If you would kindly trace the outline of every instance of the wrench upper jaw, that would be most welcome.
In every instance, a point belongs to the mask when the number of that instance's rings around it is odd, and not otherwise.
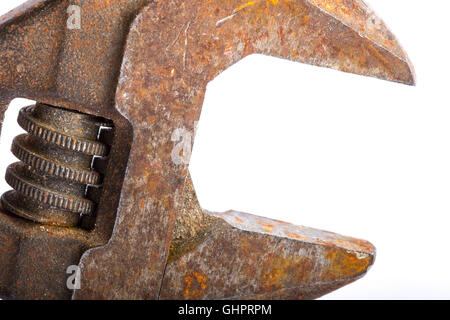
[[[384,80],[388,80],[409,85],[416,85],[416,77],[414,68],[407,54],[396,37],[390,30],[384,21],[377,15],[375,11],[362,0],[310,0],[308,1],[323,12],[355,32],[358,35],[357,42],[365,48],[367,54],[359,57],[354,56],[352,60],[361,62],[360,69],[355,70],[357,74],[377,77]],[[375,56],[379,58],[376,67],[372,68],[364,65],[370,58],[373,64]],[[342,63],[338,69],[345,71],[345,63]],[[340,43],[343,48],[347,45],[345,41]]]

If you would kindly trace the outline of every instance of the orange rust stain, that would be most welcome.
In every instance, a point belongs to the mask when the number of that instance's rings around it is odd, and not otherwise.
[[[234,47],[232,45],[228,44],[227,44],[224,49],[224,54],[227,58],[231,59],[232,55],[233,55]]]
[[[296,240],[308,241],[308,239],[307,238],[297,234],[293,233],[287,233],[287,236],[291,238],[298,239]]]
[[[302,24],[305,25],[309,25],[310,23],[310,16],[308,15],[304,15],[302,19]]]
[[[239,223],[243,223],[245,221],[237,217],[235,217],[235,221]]]
[[[343,7],[341,7],[340,10],[346,15],[350,15],[351,13],[347,8]]]
[[[387,47],[388,46],[394,47],[394,43],[392,41],[386,40],[385,39],[384,43]]]
[[[160,91],[162,95],[167,94],[168,91],[166,89],[164,85],[164,83],[161,83],[159,87]]]
[[[262,231],[269,233],[273,233],[273,229],[272,229],[265,227],[261,229],[264,230]]]
[[[260,0],[256,1],[250,1],[242,5],[237,7],[233,10],[233,14],[234,14],[246,8],[263,2],[263,0]],[[269,6],[270,4],[274,5],[278,5],[279,4],[279,0],[267,0],[266,2],[266,6]]]
[[[275,268],[270,271],[264,274],[263,279],[263,288],[266,290],[272,290],[281,287],[280,282],[280,281],[282,277],[282,273],[280,269]]]
[[[343,250],[329,249],[326,254],[326,258],[329,262],[330,267],[324,274],[325,280],[331,280],[347,278],[351,278],[359,275],[366,271],[370,265],[372,260],[369,255],[363,256],[358,256],[358,254],[354,252],[345,251]]]
[[[184,296],[189,299],[197,299],[203,296],[205,289],[206,291],[207,285],[207,277],[202,274],[194,271],[189,275],[185,276],[184,281],[186,285],[184,292]]]
[[[241,249],[245,256],[249,256],[250,252],[251,254],[250,247],[250,246],[247,240],[248,239],[242,238],[240,242],[240,245]]]
[[[316,241],[315,239],[315,243],[327,246],[336,247],[337,247],[337,244],[334,243],[330,241],[325,241],[317,239]]]
[[[264,227],[269,228],[275,228],[275,227],[274,225],[262,222],[258,222],[258,224]]]
[[[247,7],[252,6],[258,2],[256,1],[252,1],[248,2],[238,7],[233,10],[233,13],[236,13]]]
[[[147,89],[143,88],[145,87],[141,87],[139,88],[138,89],[139,93],[142,98],[143,96],[143,98],[147,96],[148,92]]]
[[[287,286],[293,286],[304,283],[309,279],[313,265],[310,259],[299,257],[292,258],[290,257],[273,256],[267,258],[265,263],[266,272],[261,276],[260,281],[262,284],[262,288],[266,291],[271,291],[286,287]]]
[[[335,239],[334,242],[341,246],[346,247],[350,246],[349,245],[349,243],[350,242],[339,239]]]

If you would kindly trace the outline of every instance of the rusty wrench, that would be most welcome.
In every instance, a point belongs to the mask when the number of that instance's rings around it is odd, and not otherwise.
[[[39,114],[40,107],[80,113],[107,120],[114,125],[114,138],[110,141],[109,162],[104,162],[102,188],[92,197],[96,216],[83,216],[76,226],[66,226],[27,219],[5,209],[9,204],[7,197],[0,212],[0,293],[9,298],[140,299],[215,299],[260,298],[269,299],[316,298],[362,277],[374,262],[375,249],[369,242],[237,212],[218,214],[206,212],[198,205],[186,163],[175,163],[171,156],[174,144],[171,138],[176,129],[192,132],[199,117],[207,84],[227,68],[250,54],[258,53],[305,63],[412,85],[415,81],[412,65],[396,39],[379,18],[360,0],[303,0],[225,1],[67,0],[32,0],[0,19],[0,89],[1,119],[11,99],[21,97],[39,101],[38,105],[23,113],[36,125],[46,121]],[[80,265],[82,286],[73,292],[66,287],[67,268],[71,265]],[[41,194],[40,199],[48,199],[48,192],[35,184],[32,195],[27,186],[17,190],[16,197]],[[73,5],[81,12],[81,28],[67,28]],[[70,135],[54,123],[44,128],[60,136]],[[70,196],[56,189],[54,195],[70,202]],[[25,126],[32,137],[43,140],[30,126]],[[28,168],[46,179],[50,173]],[[46,148],[62,148],[44,140]],[[46,201],[52,211],[60,203]],[[79,133],[69,139],[78,141]],[[66,205],[64,213],[74,207]]]

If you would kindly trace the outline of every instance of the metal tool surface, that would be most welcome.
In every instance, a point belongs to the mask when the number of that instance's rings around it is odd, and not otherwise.
[[[15,299],[308,299],[319,297],[362,277],[374,262],[376,249],[368,242],[234,211],[220,214],[207,212],[199,206],[188,171],[188,161],[174,161],[174,150],[181,132],[194,137],[194,125],[199,119],[207,84],[230,66],[247,56],[256,53],[411,85],[415,83],[414,71],[407,56],[392,33],[362,0],[352,0],[182,1],[116,0],[33,0],[0,18],[0,120],[12,99],[20,97],[39,101],[36,105],[24,109],[19,116],[19,123],[28,132],[14,140],[12,151],[22,161],[9,167],[6,180],[15,190],[3,195],[0,210],[0,295]],[[67,268],[73,265],[80,266],[81,286],[72,291],[67,288]],[[69,26],[75,13],[80,13],[79,25]]]

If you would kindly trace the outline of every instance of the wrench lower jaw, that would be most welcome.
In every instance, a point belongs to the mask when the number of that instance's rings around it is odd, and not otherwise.
[[[224,213],[204,213],[215,219],[208,228],[209,233],[199,245],[176,259],[169,260],[162,286],[161,299],[267,299],[271,300],[292,299],[316,299],[363,277],[375,260],[375,249],[369,242],[339,235],[334,233],[294,225],[279,221],[238,212],[231,211]]]
[[[369,242],[328,232],[296,225],[272,219],[234,211],[223,213],[212,213],[202,209],[198,201],[190,175],[185,179],[183,206],[179,212],[160,294],[160,299],[262,299],[267,300],[296,299],[315,299],[338,289],[363,277],[374,262],[376,253],[375,247]]]
[[[32,222],[8,214],[0,207],[0,296],[9,299],[41,300],[39,299],[51,300],[70,299],[73,292],[67,288],[67,279],[71,275],[67,273],[67,268],[72,265],[77,265],[84,251],[92,245],[90,233],[74,228],[66,228],[50,227]]]

